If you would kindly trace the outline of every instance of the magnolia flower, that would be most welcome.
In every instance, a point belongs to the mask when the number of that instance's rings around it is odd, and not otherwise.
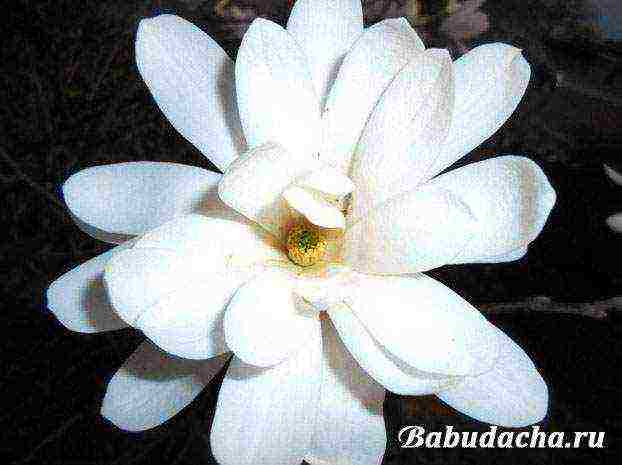
[[[230,358],[211,430],[211,450],[221,464],[380,463],[387,441],[382,411],[385,390],[408,395],[435,394],[446,403],[477,420],[508,426],[524,426],[541,420],[547,412],[548,389],[527,354],[456,293],[421,273],[448,264],[506,262],[522,257],[541,230],[555,202],[555,193],[537,164],[523,157],[503,156],[439,174],[495,132],[513,112],[527,87],[531,69],[517,48],[502,44],[482,45],[453,63],[446,50],[428,50],[405,19],[388,19],[364,30],[360,1],[298,0],[285,29],[265,19],[255,20],[245,36],[234,65],[217,44],[194,25],[168,14],[141,21],[136,40],[137,67],[163,113],[177,130],[223,171],[224,175],[177,164],[140,162],[90,168],[72,176],[63,187],[66,203],[80,225],[95,236],[121,245],[60,277],[48,290],[48,306],[68,328],[87,333],[132,326],[149,338],[110,380],[101,413],[120,428],[135,431],[158,426],[186,406]]]
[[[615,213],[607,218],[606,222],[610,229],[618,233],[622,233],[622,213]],[[603,165],[606,174],[613,183],[617,185],[622,186],[622,174],[607,165]]]

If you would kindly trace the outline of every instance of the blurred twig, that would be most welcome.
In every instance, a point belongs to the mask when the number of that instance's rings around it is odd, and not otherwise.
[[[484,313],[491,314],[518,313],[548,313],[567,314],[583,316],[596,319],[605,319],[613,312],[618,312],[622,310],[622,295],[608,299],[592,302],[573,303],[559,302],[553,301],[550,297],[542,296],[537,296],[514,302],[491,303],[479,305],[479,307]]]
[[[0,156],[12,169],[17,177],[27,184],[32,188],[48,199],[54,205],[60,208],[61,212],[65,213],[65,208],[61,201],[56,197],[33,181],[24,173],[22,171],[19,166],[9,155],[1,146],[0,148]]]

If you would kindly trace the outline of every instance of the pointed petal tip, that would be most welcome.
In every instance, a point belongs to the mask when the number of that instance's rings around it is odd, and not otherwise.
[[[442,60],[447,60],[451,61],[451,57],[450,53],[448,49],[438,48],[429,48],[425,50],[426,54],[435,58],[435,59]]]
[[[504,333],[497,329],[500,340],[500,356],[491,370],[475,377],[466,377],[460,382],[437,392],[438,397],[453,408],[479,421],[503,427],[521,428],[538,423],[546,417],[549,404],[549,392],[547,384],[527,353]]]
[[[60,292],[59,289],[61,277],[50,284],[47,289],[44,297],[45,301],[44,312],[48,312],[52,314],[56,320],[62,324],[67,329],[73,332],[87,334],[97,332],[94,328],[91,332],[85,328],[73,323],[72,320],[64,317],[64,313],[58,308],[63,304],[59,302],[59,296]]]
[[[101,277],[103,265],[107,260],[125,246],[120,246],[77,266],[56,279],[50,284],[45,293],[45,304],[43,311],[49,311],[64,327],[73,332],[83,334],[91,334],[117,330],[128,326],[116,316],[109,304],[102,286]]]
[[[505,427],[522,428],[539,423],[547,417],[549,402],[549,393],[547,384],[542,377],[538,374],[537,386],[532,387],[533,392],[531,397],[527,400],[527,404],[524,413],[508,422],[500,422],[498,426]]]

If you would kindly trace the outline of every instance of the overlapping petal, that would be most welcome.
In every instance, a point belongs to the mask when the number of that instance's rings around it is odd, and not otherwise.
[[[475,231],[475,220],[468,206],[450,191],[439,188],[424,187],[395,196],[383,204],[379,205],[367,216],[346,229],[344,248],[345,260],[359,272],[382,274],[411,273],[433,269],[451,262],[470,242]]]
[[[115,374],[109,382],[101,410],[102,415],[120,428],[129,431],[143,431],[160,425],[178,413],[195,398],[226,363],[228,356],[226,355],[200,362],[180,359],[168,355],[149,342],[144,342]]]
[[[321,152],[322,161],[337,167],[344,173],[348,173],[351,159],[362,131],[375,105],[383,92],[399,71],[412,59],[424,49],[422,41],[404,18],[384,20],[367,29],[355,43],[344,59],[336,80],[328,96],[323,115],[323,121],[327,135],[324,146]]]
[[[450,128],[443,148],[440,152],[430,176],[437,174],[471,151],[495,133],[505,122],[517,107],[527,88],[531,73],[530,65],[521,54],[521,50],[506,44],[493,43],[476,47],[460,58],[454,64],[456,84],[455,91],[455,104]]]
[[[497,359],[499,340],[494,327],[471,305],[444,285],[420,273],[410,277],[360,275],[357,284],[352,286],[345,303],[360,320],[376,341],[388,352],[407,364],[419,370],[439,375],[471,375],[485,372],[491,368]]]
[[[273,366],[294,355],[304,345],[303,341],[309,338],[317,327],[317,313],[307,312],[297,304],[292,288],[291,279],[287,275],[277,272],[268,272],[243,285],[236,293],[229,304],[224,319],[224,327],[227,345],[240,359],[249,364],[261,367]]]
[[[307,218],[312,223],[323,228],[345,228],[345,216],[338,207],[321,196],[313,192],[296,186],[292,186],[285,190],[283,197],[287,202],[289,206]]]
[[[456,409],[478,420],[506,427],[523,427],[541,421],[546,415],[548,407],[548,387],[527,355],[520,347],[501,331],[497,329],[500,349],[498,360],[490,371],[475,377],[467,377],[454,385],[438,392],[438,397]]]
[[[320,99],[322,105],[337,75],[337,72],[346,53],[363,31],[363,17],[361,0],[298,0],[293,7],[287,25],[287,30],[296,40],[307,57],[316,92]]]
[[[367,465],[380,464],[385,450],[386,436],[383,414],[384,388],[367,375],[346,350],[329,321],[323,321],[323,355],[321,369],[321,382],[320,397],[316,415],[316,422],[311,444],[304,460],[312,465],[337,464]]]
[[[447,133],[452,114],[454,89],[453,64],[447,51],[429,50],[412,59],[397,75],[384,92],[366,124],[352,160],[351,177],[357,188],[353,198],[351,216],[355,220],[366,215],[377,205],[397,194],[414,188],[425,179],[438,154]]]
[[[115,310],[127,323],[143,330],[145,334],[164,349],[179,356],[198,359],[212,357],[226,350],[222,325],[223,312],[230,299],[239,286],[265,267],[272,260],[277,261],[286,259],[267,233],[252,225],[195,215],[191,215],[168,223],[141,238],[132,249],[115,255],[107,264],[104,277],[110,299]]]
[[[212,39],[183,19],[168,14],[141,22],[136,43],[137,66],[161,109],[174,126],[226,173],[222,176],[182,165],[143,162],[92,168],[72,177],[63,188],[67,202],[78,223],[94,235],[121,241],[135,234],[143,236],[64,275],[48,289],[49,307],[68,328],[89,333],[130,325],[142,330],[153,341],[143,344],[111,380],[101,413],[122,429],[137,431],[160,425],[189,403],[226,362],[228,349],[236,352],[221,388],[211,439],[213,454],[222,465],[271,464],[380,463],[387,443],[381,408],[386,388],[404,395],[436,393],[444,402],[477,419],[505,426],[524,426],[538,421],[547,413],[548,389],[527,354],[458,295],[426,275],[394,276],[432,269],[450,263],[490,263],[520,259],[542,229],[555,201],[555,192],[538,166],[525,158],[503,157],[471,165],[425,182],[495,132],[516,108],[529,82],[530,68],[518,49],[498,43],[478,47],[453,64],[446,51],[424,51],[423,43],[404,19],[384,21],[364,32],[359,0],[318,1],[300,0],[294,8],[286,30],[264,19],[255,20],[245,37],[234,70],[231,61]],[[368,276],[334,267],[338,276],[322,289],[322,279],[298,281],[269,268],[289,265],[281,244],[294,220],[302,215],[323,228],[345,228],[343,196],[353,193],[344,243],[346,263]],[[318,322],[317,310],[327,310],[333,322]]]
[[[176,217],[195,212],[204,212],[223,216],[223,205],[218,205],[217,186],[222,175],[199,168],[173,163],[143,162],[130,162],[92,167],[85,169],[70,177],[63,186],[63,194],[68,207],[76,220],[103,234],[94,234],[96,238],[106,240],[110,237],[128,237],[142,234]]]
[[[511,261],[522,257],[524,250],[540,233],[555,203],[556,195],[547,178],[535,163],[524,157],[504,156],[469,165],[438,177],[416,190],[393,197],[346,231],[346,258],[359,271],[379,273],[405,273],[429,270],[446,264]]]
[[[545,175],[536,163],[524,157],[510,156],[503,156],[468,165],[435,178],[430,184],[450,191],[468,206],[476,220],[474,234],[468,244],[450,263],[465,263],[484,260],[508,254],[512,255],[517,249],[523,249],[537,237],[542,230],[556,201],[556,194]]]
[[[299,152],[295,153],[289,153],[281,146],[272,143],[268,143],[250,150],[233,163],[225,173],[219,185],[219,195],[223,202],[253,221],[259,224],[276,237],[285,240],[294,215],[282,195],[286,188],[298,178],[313,170],[318,164],[317,159]]]
[[[103,282],[104,266],[116,254],[130,247],[131,243],[117,247],[76,267],[55,280],[48,289],[46,296],[47,306],[64,326],[73,331],[84,333],[94,333],[114,330],[127,327],[126,323],[117,316],[109,302]]]
[[[136,60],[139,71],[161,110],[174,127],[222,171],[246,148],[236,106],[233,63],[219,45],[192,23],[173,15],[161,15],[156,17],[142,20],[137,33],[136,44]]]
[[[321,139],[320,103],[314,87],[307,59],[291,34],[276,24],[260,18],[253,22],[245,35],[239,50],[236,62],[236,87],[239,113],[249,149],[270,142],[281,144],[292,155],[313,155],[318,152]]]
[[[310,336],[303,342],[299,351],[279,365],[268,369],[251,366],[234,357],[229,367],[221,388],[210,438],[213,454],[220,465],[299,465],[308,450],[314,429],[314,424],[320,393],[320,379],[319,374],[322,361],[322,347],[319,320]]]
[[[426,395],[435,393],[445,386],[454,382],[457,377],[453,377],[423,372],[405,363],[390,353],[373,338],[369,331],[346,304],[332,306],[328,313],[343,343],[365,372],[388,390],[401,395]]]
[[[325,165],[306,176],[296,181],[296,185],[338,198],[344,197],[354,191],[356,187],[349,177],[337,170],[327,165]]]

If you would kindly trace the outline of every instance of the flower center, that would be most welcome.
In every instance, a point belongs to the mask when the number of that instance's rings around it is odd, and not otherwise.
[[[327,241],[323,236],[319,229],[309,224],[299,224],[291,228],[287,238],[287,247],[288,255],[293,262],[300,266],[305,267],[312,266],[321,260],[325,255],[327,248]]]

